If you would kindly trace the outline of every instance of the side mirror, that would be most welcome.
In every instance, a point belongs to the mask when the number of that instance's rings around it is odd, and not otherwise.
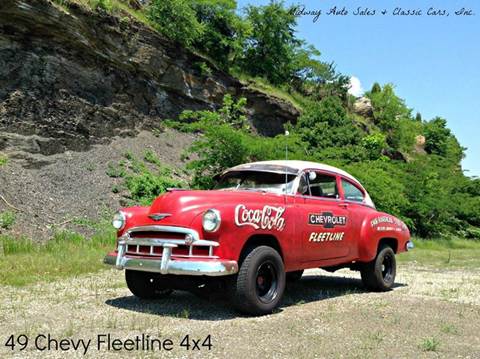
[[[313,181],[315,180],[317,176],[316,172],[308,172],[308,175],[309,181]]]

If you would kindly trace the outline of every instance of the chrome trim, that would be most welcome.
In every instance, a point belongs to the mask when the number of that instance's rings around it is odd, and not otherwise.
[[[184,255],[175,255],[176,258],[190,258],[201,259],[205,258],[214,259],[218,259],[218,256],[213,256],[213,249],[219,246],[219,243],[215,241],[199,239],[199,235],[197,231],[189,228],[169,226],[151,225],[149,226],[142,226],[130,228],[119,238],[118,247],[119,258],[122,258],[126,255],[153,256],[152,261],[160,257],[158,253],[155,253],[155,247],[163,247],[162,256],[163,259],[167,253],[170,258],[172,255],[172,249],[181,246],[188,246],[188,256]],[[192,243],[188,243],[183,239],[177,239],[141,237],[131,237],[131,233],[144,232],[146,231],[153,232],[165,232],[186,234],[185,236],[190,235],[193,239]],[[193,254],[193,246],[201,246],[208,247],[208,256],[200,254]],[[140,246],[150,246],[149,253],[140,252]],[[129,250],[128,246],[136,246],[135,251]],[[116,267],[121,266],[119,263]],[[121,259],[116,260],[121,262]]]
[[[119,256],[111,255],[107,255],[104,259],[104,263],[108,265],[114,265],[119,269],[125,269],[152,272],[164,274],[185,275],[225,276],[234,274],[238,272],[238,265],[236,261],[228,260],[188,260],[172,259],[168,256],[168,252],[172,249],[165,246],[164,251],[165,255],[161,260],[157,260],[140,258],[122,257],[119,261]],[[121,267],[115,265],[120,261]]]
[[[164,244],[187,245],[184,240],[178,239],[170,239],[148,238],[134,238],[128,237],[126,241],[128,245],[135,245],[140,246],[138,245],[151,246],[164,246]],[[203,240],[196,240],[189,246],[209,246],[218,247],[219,243],[215,241]]]
[[[220,211],[216,209],[212,208],[210,208],[203,213],[202,218],[202,226],[205,231],[212,233],[216,232],[220,227],[222,221]],[[209,231],[210,230],[205,229],[204,223],[204,219],[205,215],[208,212],[213,212],[216,216],[218,218],[218,222],[215,228],[214,229]]]
[[[411,241],[407,241],[406,246],[405,245],[406,251],[408,251],[414,249],[414,247],[415,247],[413,242]]]
[[[171,232],[185,234],[191,234],[194,238],[196,240],[200,240],[198,232],[190,228],[171,226],[151,225],[147,225],[149,226],[145,226],[133,227],[131,228],[126,231],[126,234],[129,234],[135,232],[153,231],[153,232],[157,231],[164,232]]]
[[[155,221],[159,221],[167,217],[169,217],[173,214],[167,213],[153,213],[147,216]]]

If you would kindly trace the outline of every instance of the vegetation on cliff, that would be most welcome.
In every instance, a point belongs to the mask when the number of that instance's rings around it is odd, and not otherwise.
[[[210,188],[212,175],[226,168],[243,162],[285,157],[285,145],[290,159],[306,159],[332,164],[346,169],[356,176],[366,186],[379,209],[401,217],[415,233],[423,237],[434,237],[451,234],[480,239],[480,180],[466,177],[461,170],[460,162],[464,155],[464,150],[446,125],[446,120],[438,117],[428,121],[422,121],[421,115],[412,113],[404,101],[396,95],[393,86],[375,84],[365,95],[371,101],[372,113],[368,116],[361,116],[353,111],[354,98],[348,94],[347,76],[337,73],[332,65],[319,60],[320,52],[296,37],[295,30],[296,20],[292,10],[279,1],[265,6],[249,6],[243,17],[237,15],[235,1],[201,0],[186,2],[175,2],[176,11],[193,16],[170,16],[168,1],[153,0],[147,11],[150,20],[158,22],[158,29],[163,32],[165,22],[190,21],[189,28],[197,30],[186,35],[181,30],[186,23],[171,28],[178,30],[168,35],[216,60],[224,69],[247,76],[260,77],[263,81],[301,98],[303,112],[296,124],[287,124],[290,136],[263,137],[256,134],[250,129],[243,112],[243,98],[236,102],[226,97],[223,109],[216,111],[186,111],[175,124],[180,129],[200,132],[204,135],[189,149],[199,157],[189,163],[189,167],[193,172],[193,187]],[[218,43],[226,44],[223,49],[207,45]],[[418,138],[423,136],[425,142],[418,144]]]

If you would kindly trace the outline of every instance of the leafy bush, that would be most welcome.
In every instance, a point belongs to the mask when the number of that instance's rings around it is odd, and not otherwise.
[[[129,162],[124,164],[124,171],[122,175],[123,180],[123,185],[129,192],[128,198],[135,203],[143,205],[150,205],[153,200],[169,188],[174,188],[183,187],[184,183],[180,180],[174,178],[172,171],[169,167],[163,165],[153,151],[147,150],[144,154],[144,162],[137,159],[130,153],[127,156]],[[151,165],[147,167],[147,163]]]
[[[323,162],[345,169],[359,179],[366,188],[379,210],[398,216],[408,225],[412,232],[424,237],[446,236],[450,233],[457,233],[469,238],[477,238],[480,221],[480,180],[472,180],[463,176],[453,155],[447,149],[447,157],[436,155],[411,155],[409,163],[389,158],[382,154],[389,146],[386,142],[387,135],[378,129],[368,134],[360,130],[351,118],[339,97],[327,97],[317,103],[309,104],[295,126],[289,126],[290,136],[279,135],[273,138],[266,138],[253,133],[246,127],[238,124],[246,122],[244,111],[245,101],[234,101],[228,96],[218,111],[186,111],[180,116],[185,126],[200,133],[199,139],[195,141],[187,153],[198,156],[187,165],[193,173],[192,185],[197,188],[211,188],[213,176],[228,168],[244,162],[285,158],[285,148],[288,147],[288,158]],[[409,141],[417,131],[423,130],[422,123],[406,118],[399,120],[399,131],[405,131],[400,138],[406,151],[413,145]],[[455,151],[462,151],[459,146]]]
[[[311,104],[298,120],[297,130],[301,135],[302,139],[313,149],[323,149],[331,147],[338,147],[358,144],[361,137],[361,133],[347,116],[346,111],[339,98],[330,96],[318,102]]]
[[[206,54],[218,65],[224,69],[228,69],[232,63],[236,62],[242,54],[245,38],[249,31],[248,23],[236,13],[236,2],[233,0],[193,0],[189,3],[195,13],[196,18],[203,30],[198,37],[194,40],[193,45],[196,49]]]
[[[0,214],[0,228],[8,230],[12,228],[16,220],[16,215],[14,212],[10,211],[5,211],[1,213]]]
[[[203,27],[197,20],[195,12],[190,5],[188,0],[152,0],[148,8],[147,17],[153,22],[156,29],[167,37],[187,46],[191,45],[196,40],[199,38],[203,31]]]

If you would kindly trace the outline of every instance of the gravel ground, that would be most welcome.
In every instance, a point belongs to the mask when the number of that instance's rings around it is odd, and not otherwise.
[[[19,209],[16,222],[11,232],[18,234],[25,234],[35,238],[46,239],[52,235],[54,228],[69,228],[80,232],[85,229],[73,226],[70,220],[81,218],[97,221],[105,211],[115,211],[120,205],[121,194],[112,193],[112,187],[119,183],[122,179],[111,178],[106,173],[109,163],[116,165],[128,150],[138,158],[143,158],[144,151],[149,149],[155,152],[162,163],[178,169],[184,165],[180,158],[182,153],[193,141],[193,136],[168,129],[155,135],[148,131],[142,131],[135,137],[116,137],[108,144],[92,146],[90,150],[83,152],[68,151],[64,153],[50,156],[35,155],[33,161],[30,154],[27,161],[24,153],[5,153],[9,158],[8,163],[0,168],[0,193],[10,204]],[[0,212],[11,209],[4,201],[0,200]],[[63,224],[55,227],[51,224]]]
[[[107,270],[98,274],[44,284],[37,284],[22,288],[5,287],[0,293],[0,343],[0,357],[39,358],[83,357],[82,351],[36,351],[33,342],[38,334],[51,334],[53,338],[93,339],[85,357],[133,357],[137,358],[164,357],[254,358],[262,357],[295,358],[480,358],[480,270],[434,270],[412,265],[401,264],[395,289],[387,293],[365,293],[357,273],[344,270],[332,274],[319,270],[308,270],[301,281],[289,287],[280,310],[274,314],[256,318],[244,317],[234,312],[226,302],[203,300],[184,292],[175,292],[170,298],[157,301],[140,301],[131,295],[125,286],[122,272]],[[109,334],[123,340],[144,334],[161,339],[172,339],[173,351],[96,351],[97,334]],[[30,340],[26,351],[12,353],[3,345],[11,334],[26,334]],[[187,333],[194,341],[211,335],[212,349],[188,350],[178,344]]]

